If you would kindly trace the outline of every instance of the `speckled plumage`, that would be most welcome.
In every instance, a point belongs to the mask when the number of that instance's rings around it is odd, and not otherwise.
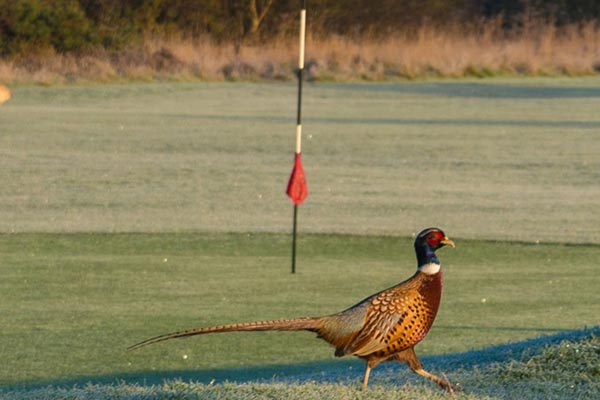
[[[415,240],[415,249],[419,268],[413,276],[399,284],[370,296],[353,306],[341,312],[323,317],[251,322],[185,330],[148,339],[129,348],[131,350],[150,344],[170,339],[209,333],[239,331],[284,330],[305,330],[314,332],[321,338],[335,347],[335,356],[354,355],[366,360],[366,370],[363,382],[363,390],[368,384],[370,370],[382,361],[395,360],[407,363],[410,368],[418,374],[430,379],[451,392],[458,388],[446,380],[431,374],[424,370],[414,351],[414,346],[424,339],[435,319],[440,303],[442,288],[442,272],[434,251],[446,245],[455,246],[439,228],[429,228],[421,232]]]
[[[423,339],[431,326],[439,307],[441,290],[441,272],[431,277],[418,271],[413,277],[395,286],[368,297],[351,308],[336,314],[317,319],[315,331],[324,339],[333,345],[336,349],[336,355],[341,356],[349,354],[364,357],[375,354],[380,357],[385,357],[394,353],[415,345]]]

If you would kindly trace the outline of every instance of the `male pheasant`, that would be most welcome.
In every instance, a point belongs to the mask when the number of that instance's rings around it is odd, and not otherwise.
[[[154,343],[170,339],[210,333],[240,331],[264,331],[268,330],[287,331],[307,330],[316,333],[318,337],[335,346],[335,356],[354,355],[366,360],[366,369],[361,389],[366,389],[371,369],[383,361],[395,360],[406,363],[416,373],[433,381],[443,388],[451,392],[459,388],[447,380],[425,371],[414,351],[414,346],[424,339],[434,321],[440,302],[442,287],[442,273],[439,261],[434,251],[446,245],[454,247],[454,243],[439,228],[428,228],[418,234],[414,243],[418,265],[417,272],[404,282],[370,296],[344,311],[329,316],[240,323],[190,329],[158,336],[145,340],[128,348],[132,350]]]

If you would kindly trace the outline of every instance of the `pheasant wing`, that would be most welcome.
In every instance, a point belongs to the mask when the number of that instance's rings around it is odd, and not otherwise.
[[[357,334],[352,341],[345,346],[344,353],[360,356],[366,356],[373,353],[385,350],[394,353],[409,347],[415,344],[422,339],[420,331],[425,331],[422,320],[420,322],[418,307],[413,306],[422,302],[421,294],[414,288],[402,286],[386,290],[372,297],[367,311],[362,329]]]

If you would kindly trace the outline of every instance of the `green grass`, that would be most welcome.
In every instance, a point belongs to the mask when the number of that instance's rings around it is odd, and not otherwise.
[[[503,346],[480,351],[478,356],[488,358],[501,357],[502,361],[466,363],[459,369],[452,372],[452,378],[464,387],[464,391],[457,394],[457,398],[466,400],[527,398],[532,399],[590,399],[600,397],[600,340],[596,331],[575,332],[545,340],[530,341],[511,346]],[[297,380],[275,379],[262,382],[206,384],[178,379],[167,380],[159,384],[149,385],[121,382],[108,385],[97,384],[77,385],[73,387],[46,387],[25,392],[4,392],[17,399],[164,399],[302,399],[448,399],[448,395],[429,384],[416,380],[414,375],[405,368],[396,368],[397,364],[386,364],[386,368],[374,375],[374,379],[367,392],[360,392],[358,383],[335,377]],[[355,371],[339,368],[336,373],[357,375]],[[455,357],[456,363],[469,359],[469,353]],[[508,352],[515,359],[507,360],[502,354]]]
[[[163,343],[128,354],[124,348],[142,339],[176,329],[227,322],[333,313],[412,274],[415,265],[411,235],[425,226],[439,225],[457,242],[457,248],[439,252],[446,269],[443,305],[433,330],[417,350],[430,367],[472,388],[465,398],[512,398],[524,392],[530,399],[588,397],[598,386],[580,386],[570,393],[569,379],[584,380],[598,372],[579,371],[569,355],[548,367],[567,346],[518,353],[484,349],[481,357],[494,359],[498,352],[513,357],[482,366],[456,353],[599,325],[600,301],[597,261],[600,257],[600,143],[594,136],[600,127],[600,79],[584,78],[373,84],[306,85],[303,157],[309,182],[309,197],[300,209],[299,274],[289,275],[291,204],[283,193],[292,162],[296,87],[291,84],[203,84],[199,83],[15,88],[14,98],[0,109],[0,272],[0,373],[1,397],[104,398],[220,397],[361,398],[355,387],[363,368],[361,360],[334,359],[331,348],[308,333],[247,333],[209,336]],[[440,398],[444,395],[407,373],[381,366],[374,372],[374,398]],[[573,345],[597,355],[597,339],[575,339]],[[213,380],[238,382],[204,386]]]
[[[299,274],[289,274],[289,236],[272,234],[10,234],[0,236],[3,278],[0,284],[0,301],[2,305],[1,360],[0,384],[21,385],[68,382],[128,380],[157,382],[166,377],[181,376],[207,382],[213,379],[239,379],[268,378],[273,374],[288,374],[309,369],[326,371],[335,364],[331,348],[308,333],[246,333],[218,335],[169,342],[128,353],[124,348],[147,337],[183,328],[227,322],[334,313],[379,290],[399,282],[414,273],[415,261],[410,238],[325,235],[303,235],[300,242]],[[600,257],[599,246],[541,245],[463,240],[457,239],[457,248],[439,251],[446,268],[443,305],[433,330],[418,349],[420,355],[452,353],[598,324],[600,297],[595,261]],[[349,363],[362,370],[362,361]]]
[[[440,225],[459,237],[600,244],[598,209],[600,205],[600,141],[594,139],[600,127],[600,78],[580,78],[372,84],[329,84],[305,85],[303,159],[309,186],[309,197],[300,210],[300,227],[303,232],[318,232],[408,236],[425,226]],[[291,216],[290,202],[283,194],[291,168],[294,138],[296,88],[294,84],[162,84],[14,88],[14,98],[0,109],[0,169],[3,175],[0,197],[0,232],[130,232],[199,231],[208,232],[289,232]]]

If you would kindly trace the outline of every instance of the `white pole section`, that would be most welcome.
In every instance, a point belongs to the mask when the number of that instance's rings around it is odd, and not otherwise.
[[[299,47],[300,51],[299,58],[299,68],[302,69],[304,68],[304,63],[305,41],[306,18],[306,10],[302,9],[300,13],[300,40]]]
[[[296,154],[300,154],[301,152],[302,129],[301,124],[301,96],[303,76],[304,63],[305,51],[305,42],[306,20],[306,10],[303,6],[300,13],[300,26],[299,49],[299,61],[298,65],[299,69],[298,74],[298,107],[296,135],[296,143],[295,150]]]
[[[300,155],[301,151],[302,129],[302,125],[301,124],[297,124],[296,129],[296,140],[295,153]]]

